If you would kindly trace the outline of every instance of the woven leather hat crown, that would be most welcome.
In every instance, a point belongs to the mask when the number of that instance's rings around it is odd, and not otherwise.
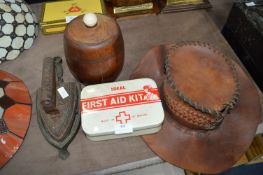
[[[226,58],[223,54],[212,47],[209,44],[197,42],[193,42],[189,43],[183,43],[171,46],[167,52],[167,55],[164,62],[166,77],[163,89],[165,102],[175,118],[187,126],[196,129],[202,129],[206,130],[215,129],[222,121],[227,113],[229,113],[235,106],[239,98],[239,82],[235,66],[230,59]]]

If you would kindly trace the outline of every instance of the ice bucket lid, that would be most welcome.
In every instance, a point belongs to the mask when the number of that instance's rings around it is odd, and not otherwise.
[[[79,44],[96,45],[101,45],[102,43],[107,44],[111,43],[111,41],[117,38],[120,34],[120,30],[118,25],[114,19],[108,16],[100,14],[87,13],[87,14],[79,16],[73,20],[68,24],[64,33],[65,38],[69,40]]]

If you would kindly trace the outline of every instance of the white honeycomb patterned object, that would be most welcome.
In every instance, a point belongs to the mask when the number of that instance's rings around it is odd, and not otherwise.
[[[35,15],[26,3],[22,0],[0,0],[0,63],[9,60],[13,60],[17,58],[24,50],[29,49],[32,45],[34,40],[37,36],[38,32],[38,21]]]

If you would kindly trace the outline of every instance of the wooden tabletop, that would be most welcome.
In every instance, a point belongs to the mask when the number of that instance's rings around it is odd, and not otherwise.
[[[147,146],[140,137],[134,137],[107,141],[95,142],[88,140],[81,129],[69,147],[70,157],[66,160],[60,160],[57,154],[57,150],[47,143],[40,131],[37,122],[35,104],[36,90],[41,86],[42,62],[45,57],[61,56],[65,60],[63,48],[63,34],[45,36],[40,33],[32,48],[21,54],[18,59],[0,64],[0,69],[10,72],[25,82],[26,85],[29,89],[33,103],[33,111],[30,126],[28,132],[22,145],[13,158],[1,169],[1,173],[6,175],[11,174],[61,174],[65,175],[70,174],[79,174],[111,167],[126,163],[152,158],[156,156]],[[120,20],[119,23],[123,34],[125,46],[125,61],[123,69],[117,80],[124,80],[128,79],[142,57],[153,47],[157,45],[182,41],[201,41],[209,43],[220,49],[223,53],[232,58],[237,58],[225,40],[216,26],[210,18],[205,10],[193,11],[144,17],[128,20]],[[63,62],[64,72],[64,81],[75,81],[69,71],[65,61]]]

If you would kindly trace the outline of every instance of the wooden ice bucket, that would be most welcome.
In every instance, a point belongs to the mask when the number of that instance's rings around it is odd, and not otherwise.
[[[64,47],[65,55],[67,62],[69,68],[71,72],[77,80],[84,84],[91,84],[114,81],[119,74],[123,66],[124,58],[124,44],[122,35],[120,29],[118,25],[114,19],[104,15],[98,14],[89,13],[78,17],[69,23],[66,28],[64,34]]]

